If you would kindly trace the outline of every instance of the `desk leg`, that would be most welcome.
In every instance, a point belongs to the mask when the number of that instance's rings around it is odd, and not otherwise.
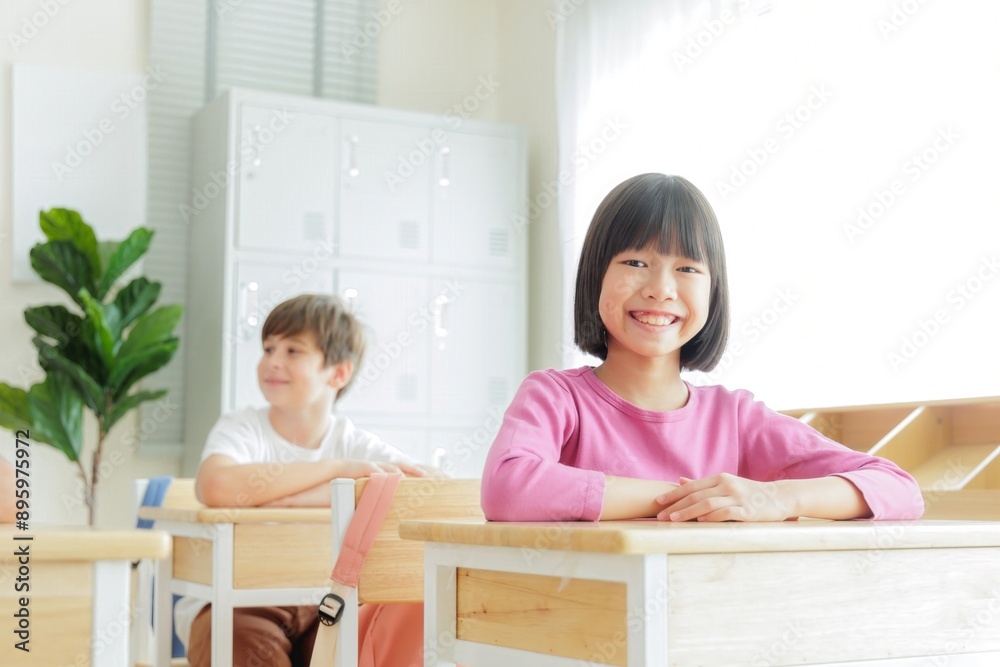
[[[455,665],[453,650],[456,639],[455,615],[456,611],[456,568],[450,565],[439,565],[438,560],[438,550],[433,543],[425,543],[424,562],[424,667],[442,667]]]
[[[669,601],[667,554],[651,554],[637,557],[637,567],[631,568],[627,583],[627,597],[628,667],[668,667],[667,616]],[[634,619],[641,619],[641,623],[634,622]]]
[[[94,563],[91,659],[91,664],[106,667],[128,667],[129,655],[130,580],[131,576],[130,562],[123,560],[116,561],[98,561]]]
[[[215,667],[233,667],[233,572],[234,548],[234,524],[217,524],[217,532],[213,547],[213,595],[211,613],[211,641],[212,645],[211,664]]]
[[[154,637],[155,644],[154,663],[155,667],[170,667],[172,648],[172,627],[173,619],[172,588],[171,584],[173,567],[172,554],[165,558],[157,561],[155,565],[156,570],[155,581],[155,607],[153,615]]]

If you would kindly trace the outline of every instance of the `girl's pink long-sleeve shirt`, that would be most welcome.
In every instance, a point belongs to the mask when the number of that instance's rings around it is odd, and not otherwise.
[[[720,386],[689,386],[690,396],[686,406],[668,413],[641,409],[618,397],[597,378],[590,366],[566,371],[535,371],[525,379],[504,416],[503,423],[487,457],[482,484],[482,506],[488,520],[527,521],[599,520],[603,504],[606,475],[678,482],[680,476],[697,479],[725,472],[758,481],[816,478],[837,475],[851,481],[863,495],[875,519],[916,520],[923,514],[923,499],[915,480],[891,461],[849,449],[795,419],[772,411],[744,390],[730,391]]]

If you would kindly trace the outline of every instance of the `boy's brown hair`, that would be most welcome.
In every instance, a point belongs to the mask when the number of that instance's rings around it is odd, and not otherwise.
[[[345,305],[338,297],[327,294],[303,294],[282,302],[269,313],[262,328],[261,337],[262,342],[271,336],[288,337],[308,333],[313,336],[316,344],[324,354],[324,362],[327,367],[348,360],[352,362],[354,371],[346,384],[338,390],[335,400],[339,399],[351,385],[360,368],[366,345],[365,328],[349,311]]]

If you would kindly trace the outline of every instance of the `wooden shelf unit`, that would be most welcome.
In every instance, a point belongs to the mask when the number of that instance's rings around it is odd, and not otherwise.
[[[924,518],[943,519],[1000,520],[1000,396],[918,403],[875,405],[785,411],[829,437],[853,449],[889,459],[914,476],[924,493],[926,508]]]

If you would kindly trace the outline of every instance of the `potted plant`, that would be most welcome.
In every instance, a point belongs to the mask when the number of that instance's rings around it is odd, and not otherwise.
[[[90,525],[94,523],[95,499],[103,448],[109,432],[129,412],[143,402],[161,398],[167,391],[133,391],[140,380],[169,363],[180,341],[173,333],[181,318],[183,307],[174,304],[153,309],[162,285],[139,275],[122,285],[124,273],[147,251],[154,232],[140,226],[121,242],[98,242],[93,229],[73,210],[56,208],[40,214],[40,226],[48,241],[35,245],[30,252],[31,266],[42,279],[64,290],[76,305],[78,313],[62,305],[32,306],[24,310],[25,321],[36,333],[33,340],[45,379],[25,390],[0,382],[0,426],[14,431],[27,430],[32,441],[47,443],[63,452],[77,466],[83,485]],[[83,409],[91,410],[97,420],[97,442],[89,468],[81,458],[84,442]]]

